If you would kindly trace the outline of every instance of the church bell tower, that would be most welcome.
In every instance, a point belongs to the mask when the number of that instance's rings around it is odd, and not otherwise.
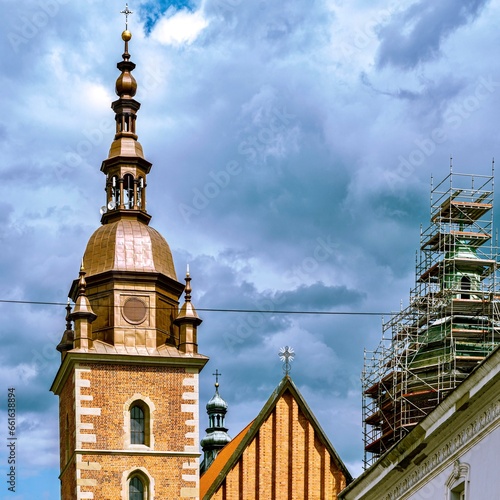
[[[199,426],[198,375],[208,359],[197,351],[197,329],[201,322],[191,301],[190,274],[186,276],[186,297],[180,307],[181,296],[185,288],[177,279],[170,248],[159,232],[149,226],[150,216],[146,209],[147,176],[152,166],[145,158],[137,136],[136,119],[140,104],[135,98],[137,84],[132,74],[135,64],[130,60],[129,45],[132,35],[127,29],[121,34],[125,47],[122,60],[117,64],[120,74],[116,82],[117,100],[112,103],[116,121],[116,131],[108,156],[102,163],[101,170],[105,176],[106,201],[100,226],[88,240],[78,278],[73,283],[69,295],[75,306],[68,308],[65,333],[57,348],[61,353],[61,364],[51,389],[59,398],[61,499],[130,500],[197,499],[199,488]],[[131,12],[127,7],[124,12],[127,17]]]

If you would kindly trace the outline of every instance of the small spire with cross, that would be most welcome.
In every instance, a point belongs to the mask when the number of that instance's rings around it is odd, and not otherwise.
[[[218,383],[219,378],[222,374],[218,372],[218,370],[217,368],[215,373],[213,373],[213,376],[217,377],[216,378],[215,387],[218,388],[219,386],[219,381]]]
[[[121,13],[125,15],[126,23],[125,29],[127,32],[128,28],[128,16],[134,13],[132,12],[134,11],[129,10],[128,5],[128,3],[126,3],[126,6],[124,10],[119,13]]]
[[[284,372],[287,377],[291,369],[291,363],[295,356],[294,348],[287,346],[284,347],[280,348],[278,355],[283,363],[283,372]]]

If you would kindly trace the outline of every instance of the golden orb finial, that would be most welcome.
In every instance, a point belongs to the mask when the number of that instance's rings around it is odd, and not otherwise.
[[[216,381],[214,385],[215,385],[217,392],[218,390],[219,384],[218,380],[219,378],[222,374],[218,372],[218,370],[217,368],[215,373],[212,374],[216,377]]]
[[[131,32],[128,30],[124,30],[121,36],[123,41],[127,42],[131,40],[132,36]]]

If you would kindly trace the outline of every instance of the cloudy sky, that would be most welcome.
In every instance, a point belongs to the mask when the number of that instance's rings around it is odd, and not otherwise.
[[[428,224],[431,174],[438,180],[448,174],[452,155],[454,172],[491,173],[491,160],[498,153],[500,2],[480,0],[399,0],[265,0],[137,0],[130,3],[131,52],[142,105],[136,125],[146,156],[155,166],[148,178],[148,211],[154,216],[151,223],[170,243],[180,279],[190,263],[195,306],[201,309],[246,309],[270,313],[200,312],[199,349],[212,359],[201,375],[202,431],[205,424],[204,403],[213,395],[213,371],[222,371],[221,394],[229,404],[228,424],[232,437],[256,415],[282,377],[278,348],[289,344],[297,351],[291,375],[347,466],[355,477],[361,471],[362,451],[360,376],[364,349],[375,349],[381,335],[382,316],[357,313],[397,311],[414,282],[414,264],[421,223]],[[0,48],[2,101],[0,124],[1,313],[0,388],[0,436],[6,441],[7,387],[16,387],[18,416],[18,486],[16,496],[0,485],[0,499],[58,498],[58,401],[48,390],[60,363],[56,346],[65,327],[63,306],[13,303],[8,301],[65,302],[71,281],[76,277],[87,240],[100,223],[99,209],[104,203],[104,176],[99,170],[113,137],[114,117],[110,108],[123,47],[120,34],[124,26],[123,1],[8,0],[2,3]],[[5,446],[0,446],[0,472],[5,479],[7,460]],[[275,311],[321,313],[342,312],[355,314],[271,314]]]

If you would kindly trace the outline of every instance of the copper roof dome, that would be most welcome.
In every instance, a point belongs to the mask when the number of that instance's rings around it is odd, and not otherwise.
[[[121,219],[117,221],[105,224],[98,228],[90,238],[86,248],[83,260],[87,276],[94,275],[113,270],[121,271],[154,272],[160,273],[177,280],[171,252],[168,244],[158,231],[147,225],[135,219]]]

